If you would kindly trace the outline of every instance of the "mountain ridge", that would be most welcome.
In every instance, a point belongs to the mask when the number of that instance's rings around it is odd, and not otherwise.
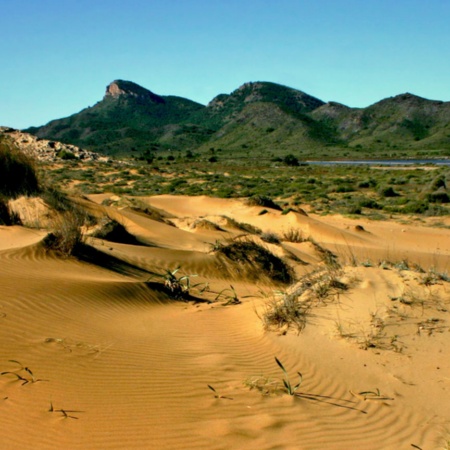
[[[182,97],[159,95],[131,81],[115,80],[107,86],[103,99],[94,105],[68,117],[54,120],[40,127],[33,127],[23,130],[42,138],[55,140],[111,155],[117,154],[124,155],[134,152],[155,152],[166,149],[181,150],[200,150],[215,147],[231,151],[243,148],[259,148],[262,152],[270,147],[282,151],[294,151],[296,147],[314,151],[332,147],[338,155],[347,148],[379,149],[383,147],[441,149],[445,152],[450,149],[450,102],[426,99],[408,92],[383,99],[365,108],[354,108],[333,101],[325,102],[302,91],[275,83],[259,81],[245,83],[229,94],[220,94],[204,105]]]

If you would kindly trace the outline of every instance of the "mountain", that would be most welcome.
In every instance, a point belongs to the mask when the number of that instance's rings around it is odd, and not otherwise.
[[[337,158],[346,149],[363,149],[373,151],[392,149],[431,149],[448,151],[450,147],[450,102],[428,100],[408,93],[385,99],[366,108],[353,108],[334,102],[326,103],[301,91],[270,82],[253,82],[244,84],[230,94],[220,94],[205,106],[184,98],[173,96],[160,96],[132,82],[117,80],[108,85],[103,99],[95,105],[69,117],[52,121],[45,126],[24,130],[38,137],[60,141],[106,154],[152,153],[161,149],[187,150],[218,149],[236,151],[251,149],[261,152],[274,151],[283,152],[305,150],[311,152],[319,152],[326,148],[331,149]]]
[[[43,127],[31,128],[24,130],[41,138],[56,140],[65,143],[69,143],[106,154],[127,153],[134,150],[143,151],[153,146],[157,147],[160,140],[170,129],[171,125],[181,122],[191,114],[204,106],[190,100],[175,96],[160,96],[132,82],[120,80],[116,80],[108,85],[103,99],[95,105],[69,117],[52,121]]]
[[[327,120],[336,128],[339,135],[351,146],[356,146],[372,148],[383,147],[439,149],[450,149],[450,102],[434,101],[419,97],[409,93],[399,95],[382,100],[366,108],[351,108],[335,103],[329,103],[320,107],[313,112],[312,117],[321,120]]]

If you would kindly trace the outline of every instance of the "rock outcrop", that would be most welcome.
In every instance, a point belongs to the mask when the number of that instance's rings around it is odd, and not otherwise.
[[[30,134],[12,128],[4,127],[0,127],[0,137],[5,136],[10,140],[21,150],[29,154],[38,160],[53,162],[63,159],[68,160],[68,159],[88,161],[108,161],[110,158],[98,154],[78,147],[74,145],[38,138]]]

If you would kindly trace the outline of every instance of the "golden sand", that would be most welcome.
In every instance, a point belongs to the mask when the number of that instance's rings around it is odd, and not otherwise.
[[[0,227],[0,396],[0,449],[281,449],[448,449],[450,432],[450,283],[429,275],[432,267],[438,275],[450,270],[450,230],[421,224],[358,220],[334,216],[318,217],[270,210],[266,215],[238,200],[161,196],[142,199],[149,205],[164,211],[173,224],[158,222],[132,210],[101,206],[104,195],[90,197],[89,208],[100,215],[107,213],[116,218],[145,245],[129,245],[88,238],[88,243],[104,255],[100,262],[60,258],[42,249],[43,231],[18,227]],[[216,242],[242,234],[224,216],[280,235],[293,228],[311,240],[297,243],[262,244],[293,264],[298,278],[317,269],[325,270],[315,243],[338,255],[343,267],[337,276],[349,289],[315,302],[300,333],[295,328],[265,331],[260,317],[280,286],[270,285],[264,277],[251,282],[210,251]],[[149,272],[173,271],[180,266],[179,274],[191,275],[191,284],[207,285],[210,292],[191,289],[199,300],[213,300],[222,292],[216,302],[174,301],[158,285],[158,276],[148,286]],[[294,385],[299,370],[304,379],[295,396],[281,394],[283,373],[273,358],[281,360]],[[266,397],[249,384],[279,382],[279,390]],[[201,220],[218,226],[192,226]],[[233,288],[241,304],[232,304]]]

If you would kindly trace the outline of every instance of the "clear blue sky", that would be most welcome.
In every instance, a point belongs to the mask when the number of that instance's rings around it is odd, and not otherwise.
[[[337,101],[353,107],[364,107],[390,96],[408,92],[427,98],[450,101],[450,0],[148,0],[0,0],[0,125],[22,128],[41,125],[53,119],[65,117],[101,100],[107,84],[117,78],[133,81],[160,95],[178,95],[206,104],[219,93],[229,93],[247,81],[271,81],[295,88],[326,101]]]

